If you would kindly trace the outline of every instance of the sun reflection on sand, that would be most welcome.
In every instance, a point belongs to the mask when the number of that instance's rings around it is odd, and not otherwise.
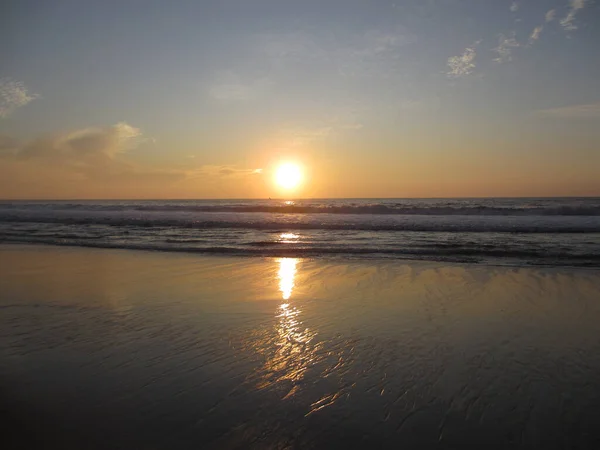
[[[294,258],[281,258],[276,261],[279,265],[278,273],[279,289],[282,300],[275,313],[276,322],[274,328],[266,329],[262,332],[254,347],[257,352],[265,356],[265,362],[258,372],[257,388],[262,389],[280,384],[287,392],[284,398],[291,396],[297,391],[299,382],[304,378],[305,374],[315,363],[321,344],[313,342],[317,334],[315,331],[305,327],[301,319],[302,312],[300,304],[292,299],[293,290],[296,286],[298,259]]]
[[[294,280],[296,273],[296,267],[298,260],[295,258],[282,258],[278,261],[280,265],[278,274],[279,280],[279,290],[281,291],[283,300],[287,300],[291,297],[292,291],[294,287]]]
[[[295,258],[280,258],[276,260],[278,267],[277,275],[278,283],[278,291],[282,299],[275,312],[274,323],[258,330],[253,334],[252,350],[263,357],[264,361],[248,380],[259,390],[273,390],[281,394],[282,401],[302,394],[303,401],[311,400],[306,404],[308,415],[334,404],[344,394],[343,390],[326,388],[321,385],[320,389],[315,388],[315,383],[321,383],[325,377],[334,375],[339,376],[340,371],[344,370],[345,362],[342,356],[327,350],[327,342],[317,338],[319,333],[314,329],[307,327],[302,320],[304,300],[295,290],[298,286],[300,260]],[[306,384],[306,380],[313,380],[310,384]],[[318,392],[318,397],[312,396]]]

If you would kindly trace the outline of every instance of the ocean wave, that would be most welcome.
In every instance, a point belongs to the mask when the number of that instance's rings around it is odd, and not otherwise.
[[[106,241],[71,240],[42,238],[23,236],[19,238],[14,237],[3,241],[18,244],[36,244],[129,250],[136,250],[204,254],[217,254],[234,256],[287,257],[301,258],[326,256],[363,257],[380,257],[396,259],[476,263],[493,261],[506,264],[511,260],[519,261],[519,265],[525,262],[532,265],[564,265],[587,267],[598,267],[600,263],[600,254],[570,254],[563,252],[536,251],[534,250],[467,248],[449,250],[442,248],[416,248],[404,247],[400,248],[360,247],[348,247],[312,246],[308,247],[298,246],[278,246],[270,248],[254,248],[231,246],[210,246],[202,247],[156,243],[117,243]]]
[[[550,216],[600,216],[600,207],[591,207],[587,206],[577,207],[566,206],[554,207],[540,207],[524,208],[479,206],[457,207],[431,207],[379,205],[352,206],[333,206],[329,205],[307,206],[284,205],[278,206],[142,206],[136,207],[135,211],[175,211],[198,212],[243,213],[298,214],[335,214],[352,215],[356,214],[365,215],[426,215],[447,216],[462,215],[493,216],[529,216],[533,215]]]
[[[110,204],[64,203],[36,204],[10,203],[0,204],[0,210],[6,210],[23,209],[39,211],[117,211],[140,212],[235,213],[292,214],[325,214],[348,215],[408,215],[467,216],[600,216],[600,205],[580,205],[576,206],[562,205],[531,205],[527,204],[518,206],[491,206],[479,204],[471,205],[450,204],[434,205],[410,205],[402,203],[349,204],[335,205],[326,203],[318,204],[275,204],[230,204],[226,205],[212,204],[205,205],[201,204],[169,203],[165,202],[160,204]]]
[[[220,216],[212,220],[187,216],[168,217],[163,215],[128,216],[104,214],[91,216],[81,215],[6,215],[0,216],[0,222],[15,223],[75,225],[87,226],[98,225],[115,227],[203,229],[244,229],[268,231],[305,230],[396,231],[431,232],[464,232],[477,233],[481,232],[538,233],[600,233],[600,220],[596,218],[585,220],[570,219],[567,217],[533,221],[531,217],[518,220],[495,219],[494,217],[464,218],[449,219],[449,218],[429,216],[420,218],[412,216],[392,220],[374,221],[367,220],[347,221],[333,221],[311,220],[306,221],[286,220],[271,220],[266,216],[258,216],[253,220],[227,220]]]

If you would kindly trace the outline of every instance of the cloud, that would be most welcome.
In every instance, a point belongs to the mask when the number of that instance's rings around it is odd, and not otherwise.
[[[540,38],[541,34],[544,29],[544,25],[540,25],[535,27],[530,36],[529,40],[528,45],[531,45],[536,42]],[[552,9],[552,10],[547,11],[544,18],[546,23],[550,23],[555,19],[556,15],[556,10]]]
[[[574,22],[578,11],[584,8],[586,5],[587,0],[570,0],[569,3],[570,8],[568,14],[564,18],[560,20],[560,24],[564,30],[569,31],[577,30],[578,26]]]
[[[102,128],[87,128],[57,136],[41,138],[28,143],[18,151],[17,156],[21,158],[49,158],[56,162],[68,163],[73,162],[81,164],[87,161],[96,163],[100,160],[108,160],[139,145],[142,141],[142,131],[124,122],[120,122],[113,126]]]
[[[261,174],[264,169],[251,169],[243,168],[233,165],[203,165],[189,171],[187,175],[191,178],[220,179],[231,178],[233,177],[238,178]]]
[[[246,177],[254,177],[261,173],[261,169],[247,169],[234,166],[217,166],[197,165],[191,168],[189,163],[178,167],[157,167],[137,162],[129,152],[147,140],[140,129],[124,122],[106,127],[91,127],[48,135],[21,142],[5,135],[0,135],[0,198],[100,198],[147,197],[162,198],[197,192],[199,186],[214,195],[227,189],[231,180]]]
[[[448,58],[447,64],[450,70],[446,73],[450,77],[460,77],[470,75],[476,67],[475,61],[476,55],[475,49],[473,44],[473,46],[467,47],[461,55]]]
[[[512,13],[517,12],[519,9],[519,3],[515,1],[514,1],[509,8]]]
[[[28,89],[23,82],[15,81],[8,78],[2,78],[0,81],[0,118],[6,118],[16,109],[26,105],[38,97],[37,94],[30,93]]]
[[[535,27],[530,36],[529,43],[531,44],[539,39],[542,31],[543,31],[543,26],[538,26],[536,27]]]
[[[244,169],[228,166],[230,167],[223,167],[218,171],[219,175],[228,176],[244,176],[254,174],[258,174],[262,173],[262,169]]]
[[[499,35],[499,46],[492,50],[497,53],[498,57],[493,60],[497,63],[502,63],[512,61],[512,49],[520,47],[519,43],[515,37],[515,32],[513,31],[508,37],[503,34]]]
[[[549,10],[545,15],[545,20],[547,23],[551,22],[555,19],[556,15],[556,10],[552,9],[553,10]]]
[[[3,147],[11,147],[9,152],[1,152],[4,164],[8,162],[16,163],[20,169],[35,168],[38,173],[45,171],[64,174],[68,179],[84,179],[107,180],[116,177],[136,176],[151,173],[165,175],[173,175],[167,171],[148,171],[133,164],[122,158],[123,154],[136,147],[144,141],[141,130],[124,122],[120,122],[112,126],[101,128],[87,128],[70,132],[44,136],[19,144],[9,138],[2,138]]]
[[[571,119],[600,119],[600,102],[595,103],[575,105],[546,109],[537,111],[536,114],[541,117]]]

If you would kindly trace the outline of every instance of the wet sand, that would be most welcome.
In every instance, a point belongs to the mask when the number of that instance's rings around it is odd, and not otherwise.
[[[2,435],[3,448],[151,449],[248,448],[600,448],[600,270],[495,267],[406,262],[238,258],[114,250],[0,245],[0,382],[1,418],[9,430]]]

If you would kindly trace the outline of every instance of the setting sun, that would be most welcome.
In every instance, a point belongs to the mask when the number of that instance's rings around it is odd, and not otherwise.
[[[297,164],[291,163],[286,163],[281,165],[276,169],[275,176],[275,181],[277,185],[285,189],[294,189],[299,185],[302,180],[302,173],[300,168]]]

